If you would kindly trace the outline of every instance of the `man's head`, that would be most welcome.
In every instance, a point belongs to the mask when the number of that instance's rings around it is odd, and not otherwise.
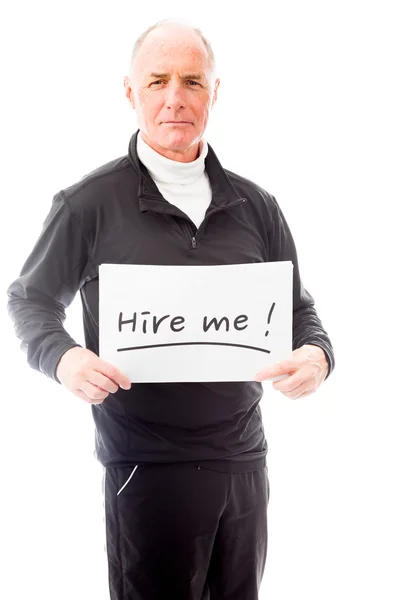
[[[168,158],[182,162],[194,161],[198,155],[198,144],[206,127],[211,109],[217,98],[217,91],[220,81],[215,76],[215,60],[211,47],[199,30],[178,21],[164,20],[154,25],[141,35],[136,42],[132,54],[130,73],[124,80],[125,92],[137,114],[138,127],[144,140],[158,152]]]

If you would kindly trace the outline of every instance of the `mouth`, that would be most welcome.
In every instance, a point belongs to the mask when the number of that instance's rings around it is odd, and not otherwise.
[[[165,124],[174,125],[186,125],[190,124],[190,122],[184,121],[167,121],[163,123]]]

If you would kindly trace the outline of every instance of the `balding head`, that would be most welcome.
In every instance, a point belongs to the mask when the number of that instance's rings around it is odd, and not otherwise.
[[[170,40],[177,40],[186,38],[189,42],[191,40],[200,47],[205,48],[208,56],[208,61],[211,73],[211,77],[215,78],[216,72],[216,62],[214,53],[210,43],[206,38],[199,28],[193,26],[183,20],[171,19],[165,19],[154,24],[141,34],[134,44],[131,56],[129,71],[129,79],[133,84],[136,61],[145,41],[147,41],[147,45],[153,41],[159,42]]]

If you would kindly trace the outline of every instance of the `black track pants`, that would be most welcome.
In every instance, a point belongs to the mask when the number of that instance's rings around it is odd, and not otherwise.
[[[231,474],[218,472],[192,464],[173,463],[169,464],[140,465],[134,468],[105,468],[104,477],[105,521],[110,593],[110,600],[258,600],[258,592],[265,566],[267,551],[267,507],[269,499],[269,484],[267,466],[257,471]]]

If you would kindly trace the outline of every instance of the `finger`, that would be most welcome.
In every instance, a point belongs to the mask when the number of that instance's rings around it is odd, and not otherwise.
[[[296,370],[300,365],[299,361],[294,358],[291,358],[266,368],[257,373],[255,377],[256,381],[260,381],[271,378],[276,376],[285,374],[289,374]]]
[[[99,404],[104,401],[102,400],[95,400],[91,398],[88,397],[82,390],[78,389],[77,389],[72,393],[77,396],[81,398],[86,402],[92,404]]]
[[[311,382],[307,381],[302,384],[296,388],[288,392],[283,392],[285,396],[291,399],[295,399],[300,398],[303,394],[307,392],[311,392],[310,385],[310,383]]]
[[[316,391],[312,389],[310,390],[308,390],[296,397],[298,398],[295,399],[301,399],[305,397],[310,395]]]
[[[273,386],[276,390],[284,392],[289,392],[294,390],[305,382],[310,382],[313,378],[313,370],[306,366],[297,370],[297,371],[290,376],[282,380],[277,381],[273,382]]]
[[[124,389],[130,389],[131,385],[130,379],[117,368],[109,363],[100,359],[100,363],[98,368],[96,370],[100,371],[104,375],[115,382],[116,384],[120,386]]]
[[[82,382],[80,388],[90,399],[99,401],[103,401],[110,393],[94,385],[87,380]]]
[[[119,387],[115,382],[104,375],[100,371],[93,370],[88,376],[88,381],[93,384],[111,393],[114,393],[118,391]]]

